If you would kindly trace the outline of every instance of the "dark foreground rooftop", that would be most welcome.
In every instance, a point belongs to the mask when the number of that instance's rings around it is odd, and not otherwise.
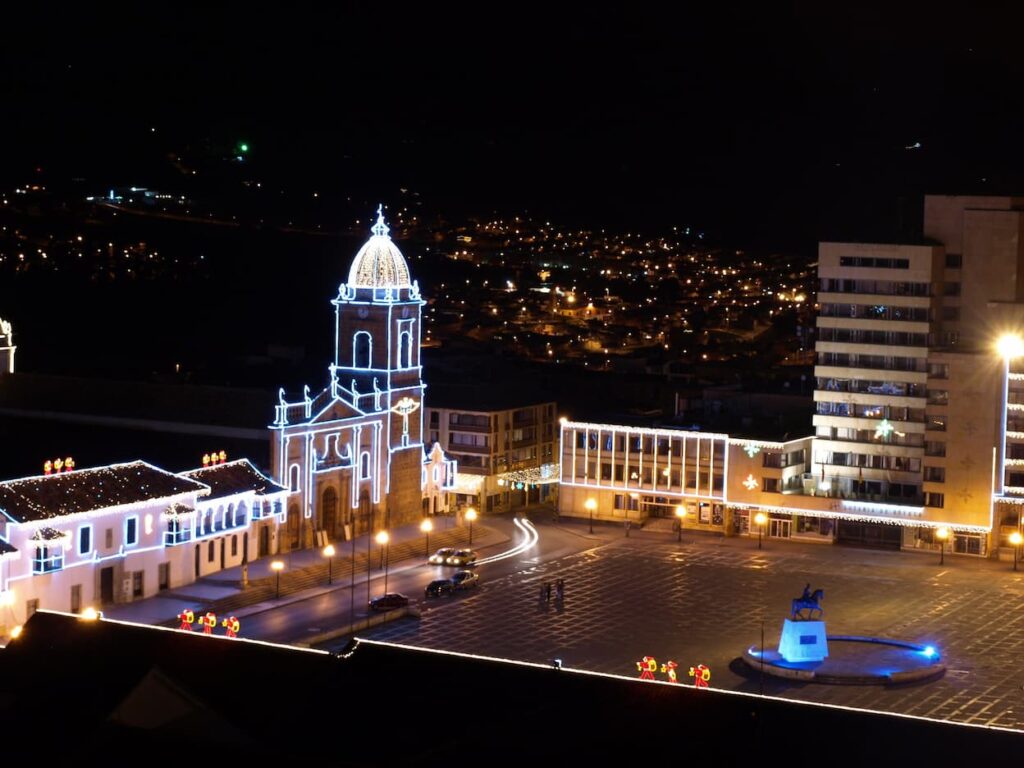
[[[21,637],[0,653],[0,677],[4,682],[0,708],[9,734],[5,754],[38,755],[39,741],[28,734],[60,732],[60,740],[80,753],[102,755],[103,764],[134,764],[176,754],[192,762],[203,745],[229,748],[232,761],[319,757],[331,765],[449,765],[462,763],[604,765],[625,754],[627,764],[738,764],[783,762],[787,765],[949,764],[958,760],[1012,755],[1024,746],[1021,734],[661,683],[653,683],[498,660],[356,641],[340,656],[293,648],[43,612],[32,616]]]

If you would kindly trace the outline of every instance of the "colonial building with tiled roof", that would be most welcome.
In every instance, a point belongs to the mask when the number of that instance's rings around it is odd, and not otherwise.
[[[141,461],[94,468],[45,474],[0,482],[0,636],[22,623],[39,607],[74,612],[139,599],[190,583],[197,578],[259,556],[261,528],[275,528],[283,512],[283,491],[244,460],[196,471],[202,478],[169,472]],[[269,553],[270,532],[263,535]]]

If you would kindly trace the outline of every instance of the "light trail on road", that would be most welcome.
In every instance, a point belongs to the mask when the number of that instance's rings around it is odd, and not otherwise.
[[[477,565],[481,565],[496,562],[516,556],[537,544],[539,540],[539,533],[530,521],[525,518],[521,520],[518,518],[514,518],[513,523],[524,533],[525,539],[517,545],[508,551],[481,559],[476,562]]]

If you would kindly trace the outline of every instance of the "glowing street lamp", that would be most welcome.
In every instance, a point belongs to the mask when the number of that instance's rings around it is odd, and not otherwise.
[[[477,518],[477,511],[471,507],[466,510],[465,516],[469,523],[469,545],[472,546],[473,521]]]
[[[589,511],[589,532],[593,534],[593,514],[597,507],[597,501],[593,498],[588,498],[585,502],[584,506]]]
[[[271,569],[276,573],[276,582],[275,599],[279,599],[280,595],[280,574],[285,566],[284,562],[280,560],[273,560],[270,565]]]
[[[681,543],[681,537],[683,525],[683,521],[685,514],[685,509],[682,504],[675,507],[675,513],[677,520],[677,541]]]
[[[945,543],[950,534],[948,527],[941,527],[936,530],[935,536],[939,539],[940,545],[940,565],[944,565],[944,557]]]
[[[381,546],[381,559],[383,564],[385,577],[384,580],[384,594],[388,593],[387,592],[388,562],[387,551],[387,546],[390,538],[388,532],[383,529],[376,534],[375,539],[377,543]]]
[[[420,530],[425,534],[425,555],[429,557],[429,534],[433,527],[432,521],[429,519],[424,519],[420,525]]]
[[[1018,565],[1020,546],[1023,541],[1024,543],[1024,537],[1019,531],[1015,531],[1010,534],[1009,540],[1014,548],[1014,557],[1013,570],[1018,571]]]
[[[333,579],[332,570],[332,559],[335,554],[335,549],[332,544],[328,544],[323,550],[323,554],[327,559],[328,563],[329,585],[332,584]]]
[[[1009,359],[1024,356],[1024,339],[1015,334],[1004,334],[997,339],[996,346],[997,351],[1000,356],[1005,359]]]
[[[767,515],[763,512],[758,511],[754,517],[754,521],[758,528],[758,549],[762,549],[762,536],[765,525],[767,521]]]

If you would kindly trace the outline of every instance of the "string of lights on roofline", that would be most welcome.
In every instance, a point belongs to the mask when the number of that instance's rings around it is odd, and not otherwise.
[[[24,504],[33,510],[39,519],[13,522],[26,527],[45,524],[47,520],[62,517],[81,519],[105,515],[114,511],[125,512],[152,506],[155,500],[167,499],[169,503],[190,499],[193,495],[201,497],[211,494],[211,488],[197,481],[187,480],[142,461],[109,465],[81,470],[69,473],[65,459],[63,472],[39,475],[8,481],[2,485],[17,492]],[[67,482],[89,484],[94,509],[84,510],[72,510],[61,504],[43,507],[36,500],[43,484],[55,481],[57,477],[66,478]],[[191,486],[187,489],[151,491],[153,485],[145,478],[155,472],[161,479]],[[125,501],[125,495],[137,500],[140,494],[153,494],[141,500]]]

